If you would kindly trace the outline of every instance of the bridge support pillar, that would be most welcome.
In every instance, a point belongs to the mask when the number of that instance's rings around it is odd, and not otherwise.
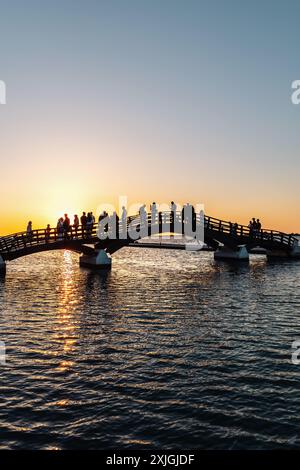
[[[93,255],[82,255],[80,258],[80,266],[85,267],[87,267],[93,269],[109,269],[111,268],[112,260],[111,256],[104,250],[95,250],[95,254]]]
[[[225,246],[219,247],[217,251],[216,250],[213,257],[217,260],[231,260],[244,261],[248,261],[249,259],[249,254],[247,250],[246,246],[240,246],[236,248],[236,250],[230,248]]]
[[[0,256],[0,276],[4,276],[6,273],[6,264],[1,255]]]

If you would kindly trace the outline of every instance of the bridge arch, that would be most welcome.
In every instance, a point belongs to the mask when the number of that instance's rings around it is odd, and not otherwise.
[[[34,230],[30,236],[25,232],[20,232],[0,238],[0,253],[2,264],[8,261],[32,254],[47,251],[66,249],[79,253],[87,257],[95,257],[101,251],[111,254],[135,241],[129,236],[124,239],[120,237],[121,224],[119,222],[117,238],[101,240],[97,237],[98,224],[94,224],[89,232],[83,227],[73,228],[63,236],[57,233],[56,228],[51,228],[48,232],[44,229]],[[235,252],[244,247],[248,250],[258,246],[267,250],[269,254],[300,257],[300,250],[297,238],[290,234],[272,230],[261,230],[256,233],[246,226],[225,221],[207,216],[200,218],[200,214],[195,214],[191,224],[192,231],[196,229],[198,224],[203,224],[203,241],[215,250],[221,251],[224,246],[227,258],[230,251]],[[158,235],[169,233],[182,235],[186,233],[186,219],[182,220],[181,213],[172,214],[172,212],[160,213],[156,229]],[[153,226],[150,213],[144,223],[147,231],[141,231],[139,238],[152,235]],[[136,216],[127,218],[126,229],[132,224],[138,230],[142,223],[140,218]]]

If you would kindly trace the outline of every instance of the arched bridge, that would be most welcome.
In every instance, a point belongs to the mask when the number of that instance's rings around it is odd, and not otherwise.
[[[31,234],[21,232],[2,237],[0,237],[0,261],[4,270],[5,261],[15,260],[20,257],[39,252],[61,249],[68,249],[82,254],[81,263],[83,265],[99,267],[111,264],[108,260],[109,255],[141,238],[152,234],[175,233],[187,234],[187,221],[180,213],[164,212],[157,215],[157,219],[154,223],[149,213],[143,221],[139,216],[129,217],[123,224],[121,220],[116,224],[114,236],[111,237],[109,222],[104,230],[106,239],[99,239],[99,225],[94,223],[90,229],[80,226],[76,228],[72,227],[64,234],[58,233],[57,228],[33,230]],[[215,250],[215,258],[242,259],[248,259],[248,251],[255,247],[266,248],[268,256],[281,257],[300,257],[300,250],[297,238],[291,234],[273,230],[264,230],[255,231],[244,225],[236,224],[204,215],[193,214],[191,222],[191,230],[196,231],[202,223],[204,243]]]

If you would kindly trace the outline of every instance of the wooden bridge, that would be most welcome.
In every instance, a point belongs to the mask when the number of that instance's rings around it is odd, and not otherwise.
[[[111,265],[110,255],[123,247],[131,244],[141,238],[155,234],[173,233],[187,235],[187,221],[180,213],[165,212],[159,214],[155,222],[148,213],[143,221],[139,216],[128,217],[125,222],[117,221],[114,236],[111,238],[109,223],[107,225],[105,239],[99,239],[99,225],[95,223],[89,228],[81,226],[76,228],[72,227],[65,233],[58,233],[57,228],[33,230],[31,234],[24,232],[15,233],[4,237],[0,237],[0,265],[5,272],[5,262],[14,260],[20,257],[40,252],[61,249],[67,249],[81,254],[81,266],[104,267]],[[300,257],[300,250],[296,236],[278,231],[266,229],[255,231],[244,225],[236,224],[204,215],[194,214],[191,223],[191,227],[194,232],[202,225],[205,244],[214,250],[216,259],[235,259],[240,260],[249,258],[248,251],[256,247],[265,248],[269,257]]]

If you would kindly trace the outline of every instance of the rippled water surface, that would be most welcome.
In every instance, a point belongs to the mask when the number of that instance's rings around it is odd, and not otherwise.
[[[252,256],[249,264],[232,265],[214,261],[211,253],[125,248],[113,256],[113,270],[109,273],[94,273],[78,267],[78,256],[68,252],[56,252],[30,256],[8,264],[6,280],[0,280],[0,339],[6,343],[6,365],[0,365],[0,448],[148,448],[152,447],[234,449],[299,447],[300,367],[291,363],[291,343],[300,336],[300,262],[267,263],[264,257]]]

